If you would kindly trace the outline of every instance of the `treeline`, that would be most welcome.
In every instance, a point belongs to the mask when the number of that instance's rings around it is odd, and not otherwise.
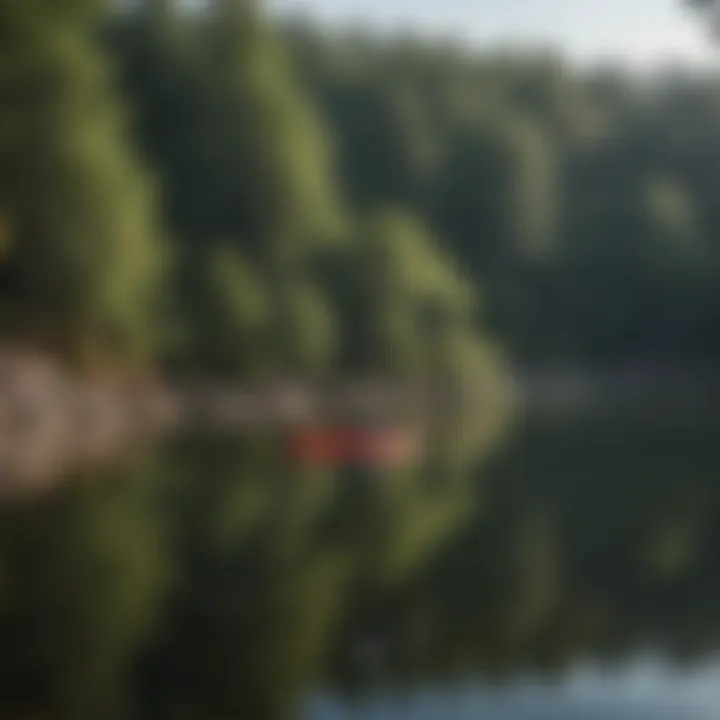
[[[526,362],[610,363],[630,359],[640,362],[693,363],[713,360],[720,349],[716,328],[720,319],[720,297],[715,286],[720,264],[720,207],[717,181],[720,156],[720,81],[715,76],[668,71],[641,78],[611,67],[580,72],[552,53],[478,54],[454,44],[399,38],[380,41],[360,32],[326,38],[297,20],[285,29],[308,84],[339,138],[341,172],[356,206],[370,207],[379,201],[401,203],[426,220],[444,242],[444,247],[485,291],[487,317],[517,358]]]
[[[0,132],[0,205],[3,223],[0,280],[3,334],[78,356],[149,359],[175,371],[199,371],[250,378],[290,373],[312,376],[320,374],[453,375],[459,367],[488,367],[489,347],[478,330],[474,289],[420,218],[392,201],[356,208],[334,166],[330,132],[296,75],[285,44],[256,3],[218,0],[195,12],[167,0],[110,6],[89,0],[33,0],[22,4],[0,1],[2,33],[0,96],[4,111]]]
[[[18,339],[82,358],[99,356],[152,362],[168,369],[253,377],[283,374],[454,374],[491,366],[490,333],[520,362],[605,362],[627,358],[681,363],[713,360],[720,351],[714,330],[720,315],[720,296],[714,288],[720,257],[720,213],[715,180],[720,152],[720,84],[714,79],[669,77],[638,81],[613,71],[579,74],[553,55],[482,55],[455,46],[403,38],[381,41],[359,32],[325,36],[302,22],[272,22],[256,1],[214,0],[192,10],[173,0],[110,4],[97,0],[0,0],[0,316],[2,339]]]

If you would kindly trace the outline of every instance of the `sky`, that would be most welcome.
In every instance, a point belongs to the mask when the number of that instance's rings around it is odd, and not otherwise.
[[[542,45],[552,44],[561,47],[567,55],[582,62],[595,62],[610,59],[641,67],[677,62],[720,68],[720,43],[714,48],[705,26],[682,5],[682,0],[270,0],[271,8],[283,11],[299,11],[325,23],[336,24],[360,23],[385,30],[412,29],[417,32],[457,36],[484,46],[520,42]]]

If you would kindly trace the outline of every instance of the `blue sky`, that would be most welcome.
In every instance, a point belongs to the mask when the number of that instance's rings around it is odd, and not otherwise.
[[[681,6],[681,0],[270,0],[270,5],[281,10],[301,10],[328,23],[345,23],[357,21],[390,30],[411,27],[418,31],[444,34],[451,33],[483,44],[512,41],[527,41],[539,44],[553,43],[561,46],[569,55],[584,61],[593,61],[610,57],[619,58],[634,65],[645,66],[676,60],[720,66],[720,50],[713,49],[704,28]]]

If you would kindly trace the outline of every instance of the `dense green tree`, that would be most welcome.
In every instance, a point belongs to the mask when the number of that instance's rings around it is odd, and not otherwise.
[[[99,2],[23,2],[3,2],[0,6],[0,98],[4,110],[0,130],[0,203],[3,220],[2,305],[3,325],[8,333],[75,353],[90,350],[128,355],[147,354],[160,335],[158,294],[164,252],[151,202],[152,188],[137,165],[123,128],[123,114],[113,94],[110,74],[103,54],[91,38]]]
[[[339,138],[341,175],[355,204],[395,203],[432,228],[445,252],[458,261],[471,279],[485,288],[487,317],[516,359],[525,362],[608,363],[624,360],[682,363],[715,357],[718,296],[713,287],[718,267],[718,248],[712,229],[720,226],[715,178],[720,154],[720,109],[716,79],[664,73],[642,81],[618,70],[601,68],[582,74],[554,55],[488,54],[410,38],[375,39],[368,35],[323,37],[306,26],[285,28],[308,84]]]
[[[345,363],[363,373],[383,372],[398,376],[406,372],[421,375],[441,370],[437,361],[449,338],[458,333],[472,334],[476,308],[475,293],[469,281],[461,275],[450,258],[445,256],[439,243],[419,221],[399,210],[381,210],[372,213],[361,223],[351,246],[343,251],[330,269],[332,292],[343,320]]]
[[[262,358],[249,364],[279,370],[306,370],[328,363],[329,347],[329,307],[313,285],[312,260],[316,250],[340,238],[342,210],[332,182],[327,135],[297,85],[283,49],[256,3],[218,0],[201,16],[176,6],[171,15],[158,13],[155,5],[130,16],[109,34],[123,62],[126,91],[137,105],[140,136],[165,181],[169,219],[179,243],[178,273],[179,305],[186,324],[186,353],[194,364],[222,365],[227,371],[238,358],[239,351]],[[260,340],[257,316],[248,327],[248,315],[255,315],[258,302],[263,305],[265,318]],[[242,283],[245,276],[249,287],[232,290],[229,286]],[[235,368],[248,370],[244,359]],[[272,294],[257,289],[273,288]]]
[[[714,279],[720,266],[720,198],[715,180],[720,152],[720,94],[716,80],[669,73],[640,81],[613,69],[580,73],[553,53],[497,53],[488,55],[449,43],[348,32],[322,34],[307,23],[274,24],[260,2],[217,0],[193,9],[171,0],[131,3],[107,15],[102,37],[120,72],[119,90],[130,106],[136,145],[161,182],[157,195],[136,169],[94,32],[105,4],[67,0],[48,9],[42,0],[31,0],[23,9],[4,5],[1,88],[7,109],[0,130],[0,297],[5,330],[75,350],[89,346],[126,353],[171,340],[164,358],[170,366],[242,375],[360,371],[415,372],[479,355],[486,324],[520,362],[706,361],[720,353],[715,327],[720,311]],[[163,298],[173,312],[157,320],[163,260],[150,196],[160,196],[174,256]],[[379,207],[400,207],[404,220],[371,219]],[[481,286],[484,291],[482,316],[468,300]]]

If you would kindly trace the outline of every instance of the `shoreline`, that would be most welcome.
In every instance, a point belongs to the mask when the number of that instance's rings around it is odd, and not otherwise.
[[[515,378],[490,374],[472,391],[447,384],[435,388],[374,378],[318,383],[287,379],[250,386],[200,379],[178,381],[100,376],[84,376],[47,357],[10,349],[0,351],[0,492],[16,486],[45,487],[59,474],[110,460],[143,445],[152,444],[176,433],[239,433],[266,428],[286,429],[321,424],[358,424],[401,425],[431,432],[434,426],[469,418],[474,422],[496,419],[510,410],[549,416],[637,408],[667,411],[715,407],[720,399],[720,374],[708,369],[633,367],[596,369],[562,367],[533,370]]]
[[[51,358],[13,350],[0,350],[0,493],[14,487],[45,488],[58,475],[74,469],[105,462],[142,445],[152,444],[178,433],[239,433],[266,428],[287,429],[321,423],[342,424],[401,425],[421,429],[456,419],[473,406],[502,408],[504,394],[486,386],[481,398],[448,384],[437,388],[370,378],[320,383],[285,379],[250,386],[202,379],[186,380],[144,379],[78,374]]]
[[[600,368],[568,367],[537,370],[525,373],[518,381],[519,393],[526,408],[534,412],[574,412],[642,406],[656,408],[701,408],[705,406],[716,406],[720,400],[720,368],[684,366],[660,366],[647,363]]]

